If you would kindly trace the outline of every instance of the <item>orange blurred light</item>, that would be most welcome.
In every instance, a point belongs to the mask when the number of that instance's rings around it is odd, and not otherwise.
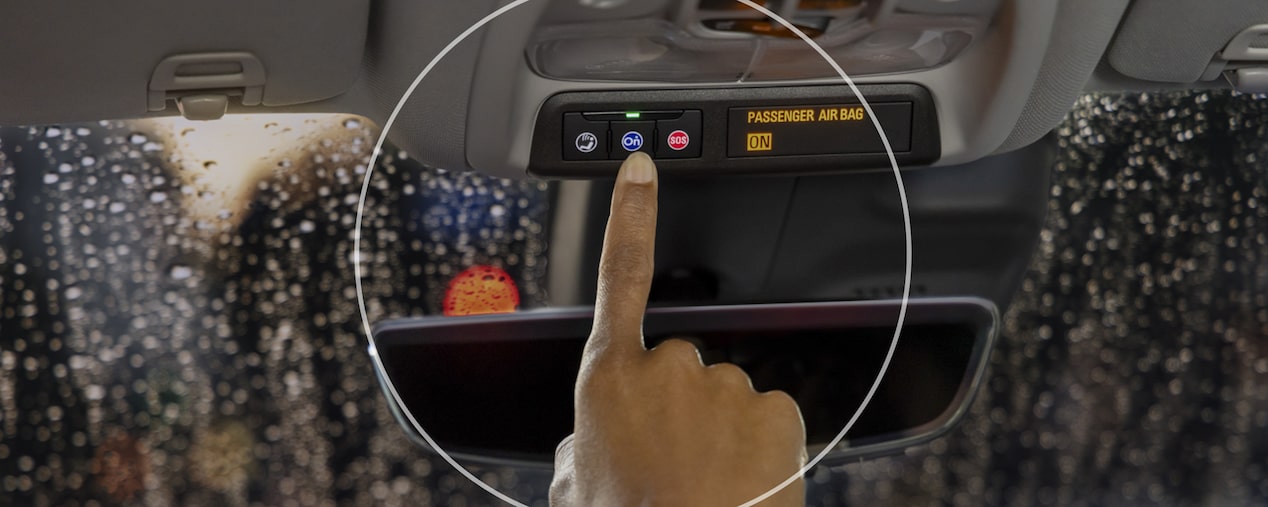
[[[484,265],[477,265],[464,270],[452,279],[445,293],[443,314],[447,316],[455,316],[506,313],[511,313],[515,311],[520,301],[518,289],[510,275],[500,268]]]
[[[141,442],[121,430],[114,430],[97,448],[91,462],[91,470],[98,483],[110,497],[119,502],[129,503],[144,489],[147,477],[150,473],[149,458]]]

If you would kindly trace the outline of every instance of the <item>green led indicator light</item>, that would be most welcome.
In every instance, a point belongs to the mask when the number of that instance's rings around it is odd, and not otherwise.
[[[626,119],[636,119],[640,118],[641,114],[640,112],[626,112],[625,115]]]

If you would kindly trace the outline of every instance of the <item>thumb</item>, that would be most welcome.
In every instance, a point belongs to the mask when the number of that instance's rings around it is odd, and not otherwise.
[[[549,504],[553,507],[568,507],[576,504],[574,497],[574,488],[576,473],[574,463],[573,451],[574,435],[570,434],[558,446],[555,455],[554,475],[549,490]]]

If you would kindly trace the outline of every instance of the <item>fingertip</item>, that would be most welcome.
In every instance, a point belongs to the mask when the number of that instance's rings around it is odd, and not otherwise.
[[[653,158],[643,152],[634,152],[622,163],[612,197],[612,210],[615,214],[619,208],[632,215],[629,223],[618,225],[618,234],[624,234],[630,227],[642,228],[655,223],[656,197],[658,192],[657,171]],[[613,224],[610,218],[609,227]]]
[[[619,173],[619,180],[624,183],[643,185],[651,183],[655,181],[657,176],[657,171],[653,160],[645,152],[633,152],[623,163]]]

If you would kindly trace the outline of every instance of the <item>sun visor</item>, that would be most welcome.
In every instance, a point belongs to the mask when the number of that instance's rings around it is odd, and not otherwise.
[[[0,81],[0,125],[40,124],[107,118],[128,118],[180,112],[192,117],[215,118],[227,105],[266,108],[318,101],[341,94],[356,80],[364,52],[369,0],[220,0],[216,2],[79,2],[75,1],[17,2],[5,8],[4,29],[0,31],[0,66],[6,74]]]

